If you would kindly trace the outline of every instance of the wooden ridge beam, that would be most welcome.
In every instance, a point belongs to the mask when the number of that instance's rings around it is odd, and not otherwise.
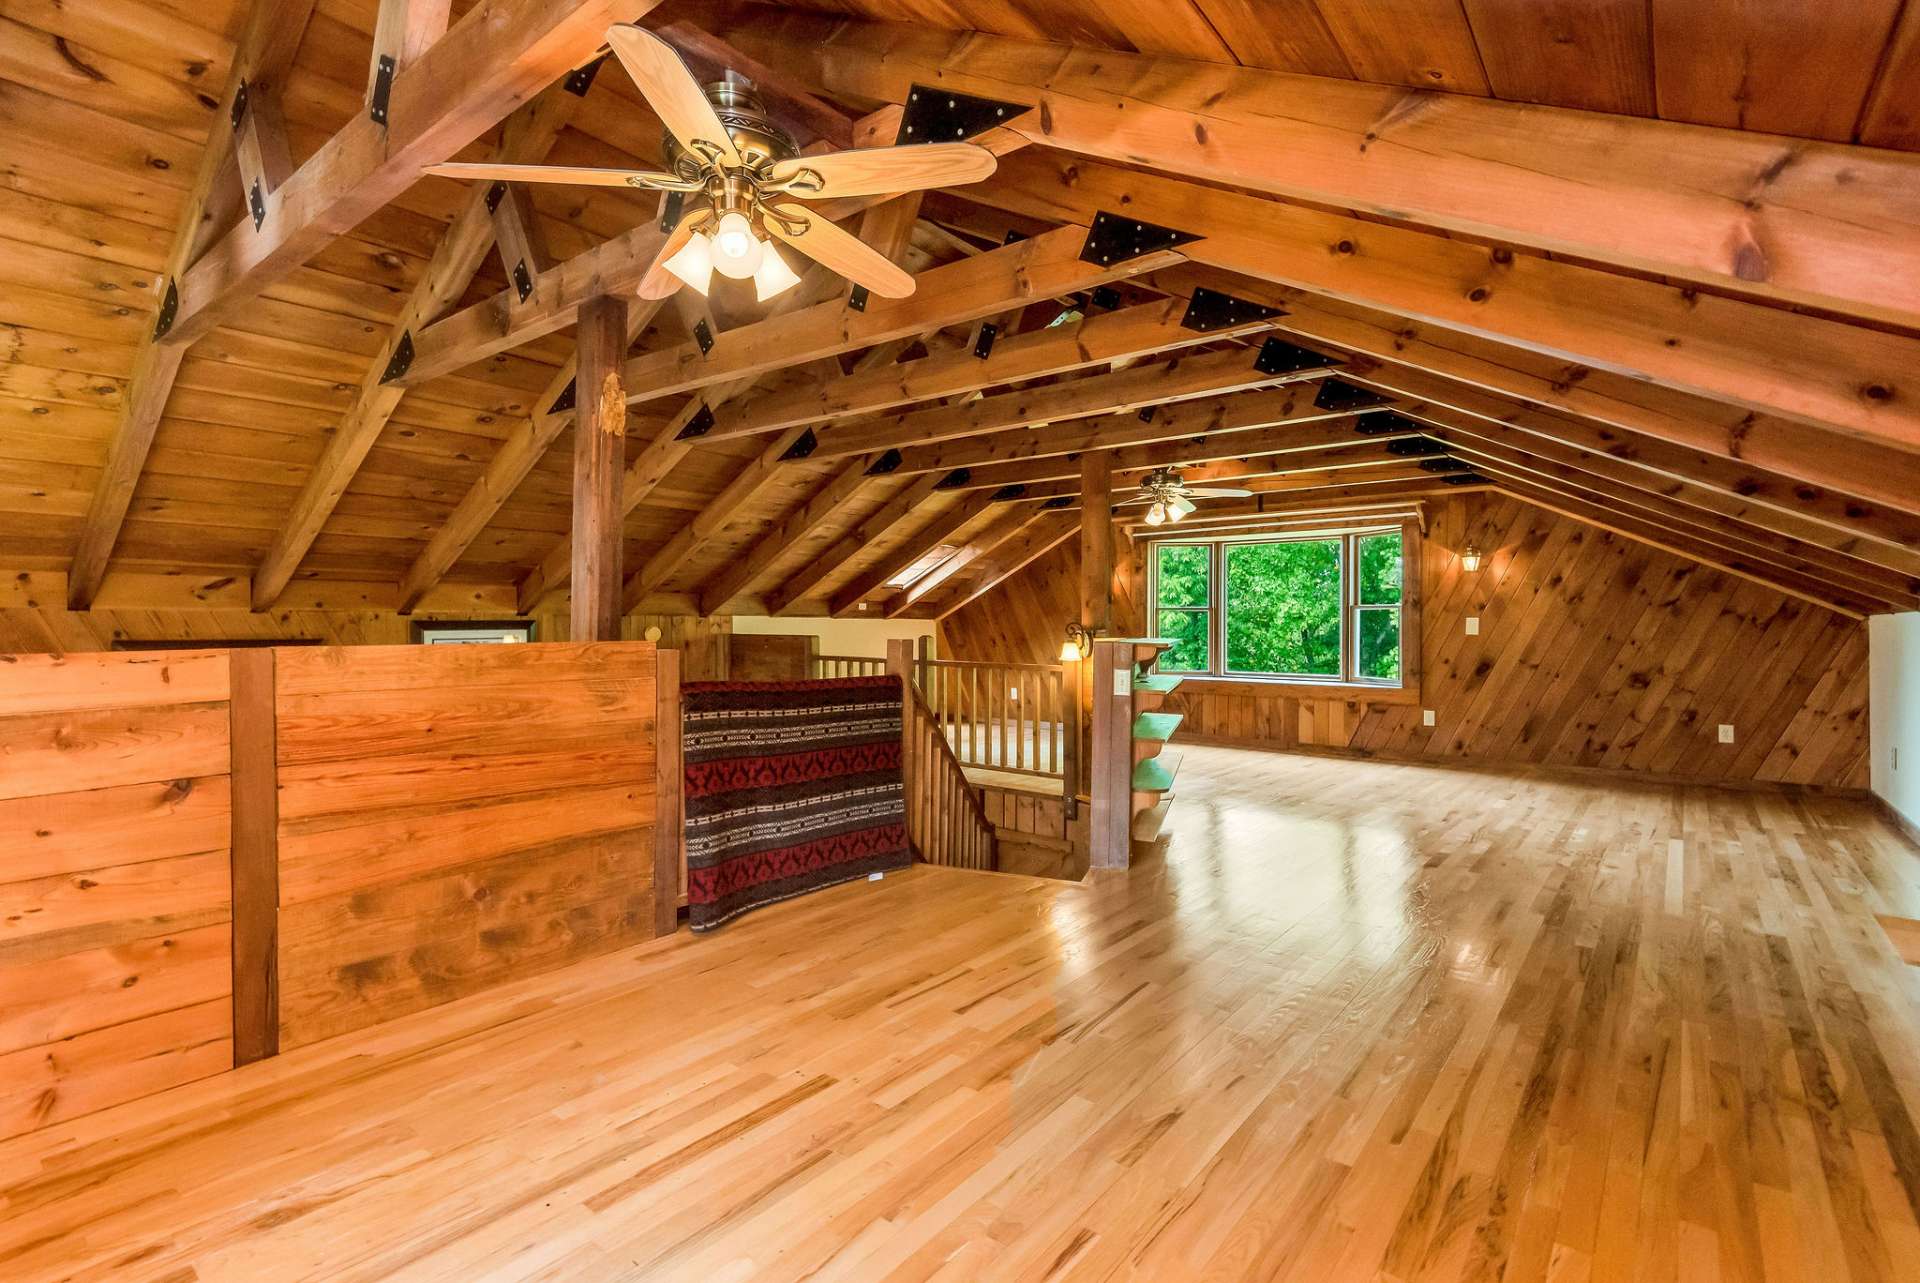
[[[476,185],[440,240],[416,286],[363,375],[353,401],[335,429],[253,577],[253,609],[268,610],[285,589],[399,405],[406,388],[384,381],[397,347],[459,300],[480,268],[496,238],[486,189]],[[555,83],[505,121],[494,158],[502,163],[535,163],[544,158],[573,114],[578,97]],[[388,20],[388,8],[382,7],[382,22]]]
[[[1299,433],[1291,423],[1275,426],[1108,450],[1114,475],[1133,481],[1158,468],[1177,468],[1190,479],[1254,475],[1236,467],[1264,460],[1328,458],[1397,460],[1388,448],[1390,441],[1423,434],[1418,427],[1374,437],[1349,430],[1344,440],[1329,445],[1321,433]],[[1073,492],[1040,489],[1047,484],[1071,481],[1081,477],[1080,463],[1074,455],[972,468],[953,482],[954,488],[995,490],[1025,485],[1027,495],[1048,495]]]
[[[742,327],[718,336],[707,351],[694,341],[629,361],[624,377],[634,401],[685,393],[726,380],[747,377],[990,316],[1032,301],[1077,293],[1173,265],[1182,259],[1177,251],[1156,252],[1110,265],[1086,263],[1079,257],[1088,232],[1084,226],[1067,225],[1037,237],[921,273],[915,293],[903,299],[874,298],[858,313],[837,300]]]
[[[963,497],[921,526],[898,547],[855,576],[829,599],[829,614],[835,618],[856,613],[860,604],[898,575],[996,507],[990,494],[982,493]]]
[[[227,84],[172,239],[163,275],[155,281],[158,312],[154,326],[143,332],[123,398],[122,410],[76,543],[67,577],[69,609],[87,610],[99,589],[187,349],[172,336],[178,325],[178,281],[243,209],[241,142],[246,139],[257,178],[270,179],[284,162],[284,133],[277,128],[277,100],[311,16],[315,0],[256,0],[237,43]],[[248,109],[261,102],[272,119],[264,126]],[[225,123],[238,119],[239,131]]]
[[[966,199],[1048,222],[1084,222],[1100,210],[1125,209],[1133,217],[1205,234],[1180,250],[1194,262],[1488,338],[1686,392],[1910,450],[1920,450],[1920,398],[1901,382],[1920,359],[1920,340],[1683,287],[1363,220],[1032,149],[1008,158],[994,179],[965,189]]]
[[[1167,360],[1040,387],[1021,388],[962,404],[914,411],[874,421],[841,422],[820,431],[815,456],[835,457],[915,444],[917,456],[938,443],[1098,415],[1125,412],[1208,396],[1224,396],[1287,382],[1305,381],[1331,371],[1334,363],[1312,370],[1275,374],[1258,369],[1259,348],[1234,347],[1222,351],[1182,352]],[[1241,328],[1245,333],[1266,327],[1262,321]]]
[[[915,513],[932,494],[940,479],[937,474],[921,474],[908,481],[877,511],[847,531],[827,549],[773,590],[762,594],[763,607],[768,615],[779,615],[903,520]]]
[[[999,340],[984,361],[967,349],[941,353],[812,386],[755,397],[718,416],[709,438],[725,439],[877,413],[908,404],[969,392],[977,388],[1064,374],[1121,359],[1143,358],[1208,342],[1213,336],[1182,326],[1187,301],[1178,299],[1138,304],[1112,312],[1087,315],[1077,322]]]
[[[1003,544],[1015,539],[1030,526],[1050,515],[1039,502],[1017,502],[1002,507],[975,537],[963,545],[950,557],[895,594],[884,606],[884,616],[889,619],[898,618],[935,593],[952,578]]]
[[[902,103],[916,82],[1036,106],[1007,127],[1051,149],[1192,175],[1196,178],[1660,275],[1686,282],[1911,326],[1920,316],[1920,157],[1879,149],[1258,69],[914,26],[785,14],[742,24],[736,40],[757,57],[837,96]]]
[[[1664,529],[1654,523],[1640,521],[1531,480],[1497,477],[1495,489],[1523,502],[1720,571],[1852,618],[1861,619],[1881,608],[1873,601],[1837,592],[1821,584],[1756,564]]]

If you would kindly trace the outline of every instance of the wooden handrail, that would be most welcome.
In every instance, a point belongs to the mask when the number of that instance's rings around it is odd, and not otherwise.
[[[888,668],[901,678],[903,689],[902,767],[906,790],[906,814],[909,837],[921,859],[927,863],[988,870],[997,869],[997,842],[993,825],[962,764],[947,741],[941,725],[914,682],[911,657],[902,647],[890,650]]]

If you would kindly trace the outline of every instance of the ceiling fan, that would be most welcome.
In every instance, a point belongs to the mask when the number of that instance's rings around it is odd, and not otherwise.
[[[1150,473],[1140,484],[1138,496],[1123,501],[1115,506],[1148,505],[1144,520],[1150,526],[1177,522],[1196,509],[1192,498],[1248,498],[1254,493],[1247,489],[1227,487],[1199,487],[1187,485],[1177,470],[1163,467]]]
[[[969,143],[920,144],[802,156],[787,131],[771,120],[749,84],[733,79],[701,88],[671,47],[647,30],[618,25],[608,32],[609,45],[668,129],[664,156],[670,173],[570,166],[452,163],[429,166],[426,173],[469,180],[556,183],[639,188],[682,194],[684,211],[639,287],[641,298],[664,299],[685,284],[705,295],[713,274],[754,282],[758,299],[765,302],[800,280],[767,237],[785,243],[876,295],[902,298],[914,292],[914,277],[807,205],[806,201],[891,194],[979,181],[991,175],[998,164],[992,152]]]

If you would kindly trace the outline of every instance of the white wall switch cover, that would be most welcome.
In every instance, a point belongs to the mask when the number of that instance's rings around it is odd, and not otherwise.
[[[1423,711],[1423,725],[1427,727],[1432,727],[1436,725],[1436,715],[1435,710],[1427,709]]]
[[[1128,670],[1122,669],[1114,672],[1114,696],[1127,696],[1131,694],[1131,674]]]
[[[1465,631],[1466,635],[1473,636],[1479,635],[1480,629],[1480,621],[1478,616],[1471,616],[1465,618]]]
[[[877,871],[869,874],[867,879],[871,882],[876,882],[884,879],[884,871]]]
[[[1724,744],[1731,744],[1735,742],[1735,727],[1730,724],[1718,724],[1718,742]]]

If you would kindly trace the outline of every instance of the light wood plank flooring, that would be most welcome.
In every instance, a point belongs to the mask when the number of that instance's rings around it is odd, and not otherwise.
[[[0,1146],[0,1278],[20,1280],[920,1280],[1705,1281],[1836,1283],[1920,1278],[1920,973],[1900,963],[1874,915],[1920,916],[1920,860],[1862,803],[1192,749],[1163,849],[1132,870],[1079,885],[926,868],[762,911],[709,938],[662,941]]]

